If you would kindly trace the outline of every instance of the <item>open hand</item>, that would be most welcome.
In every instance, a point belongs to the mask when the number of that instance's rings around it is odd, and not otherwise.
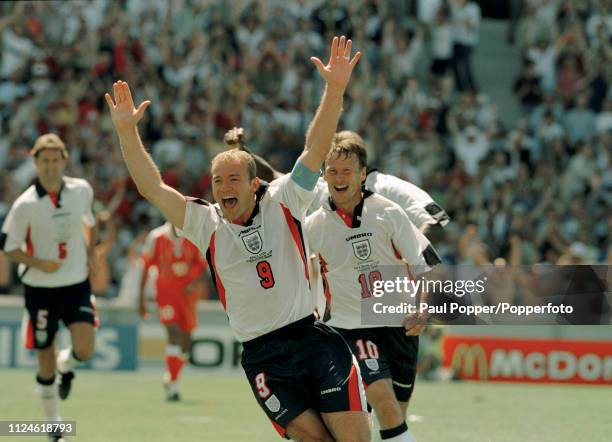
[[[150,104],[149,100],[142,102],[136,110],[131,94],[130,89],[127,83],[123,81],[116,81],[113,85],[114,102],[109,93],[105,93],[105,98],[108,105],[113,123],[117,132],[128,129],[134,128],[143,116],[146,109]]]
[[[361,57],[361,53],[357,52],[350,60],[352,45],[351,39],[346,40],[345,36],[338,37],[336,35],[332,40],[330,57],[327,65],[324,65],[320,59],[316,57],[311,57],[311,60],[314,64],[319,72],[326,82],[328,86],[337,88],[344,91],[350,79],[353,68]]]

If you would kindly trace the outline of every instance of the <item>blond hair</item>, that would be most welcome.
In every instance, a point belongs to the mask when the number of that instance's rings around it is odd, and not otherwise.
[[[216,163],[226,161],[244,161],[247,165],[248,179],[251,180],[255,178],[257,173],[256,168],[256,164],[252,156],[247,152],[236,149],[231,149],[222,152],[218,154],[212,159],[211,164],[211,171]]]

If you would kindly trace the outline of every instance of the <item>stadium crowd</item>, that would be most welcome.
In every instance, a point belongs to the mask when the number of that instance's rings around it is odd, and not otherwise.
[[[142,240],[142,232],[162,223],[160,215],[139,196],[124,167],[102,95],[121,77],[134,87],[136,103],[149,98],[153,102],[141,127],[142,139],[163,171],[164,181],[185,193],[210,199],[209,159],[224,148],[223,133],[235,126],[245,127],[249,147],[285,172],[303,148],[304,136],[322,86],[308,57],[323,54],[332,34],[344,33],[353,39],[364,55],[348,89],[340,127],[357,131],[365,138],[372,165],[425,188],[453,219],[436,245],[446,263],[483,263],[501,258],[515,264],[571,262],[590,263],[610,261],[612,169],[610,162],[612,95],[608,94],[612,51],[612,12],[609,1],[563,0],[525,0],[515,31],[515,44],[520,46],[523,69],[512,88],[523,110],[520,120],[506,127],[499,120],[500,108],[478,89],[478,72],[473,72],[470,59],[478,44],[480,17],[478,5],[468,0],[432,1],[416,15],[410,2],[399,0],[264,1],[194,0],[115,1],[87,0],[76,2],[1,2],[0,7],[0,222],[15,198],[36,175],[28,154],[37,135],[54,130],[66,141],[71,157],[70,175],[85,177],[94,187],[98,217],[102,225],[100,293],[117,294],[125,270],[135,259],[134,240]],[[6,262],[0,260],[0,286],[8,290],[12,284]]]

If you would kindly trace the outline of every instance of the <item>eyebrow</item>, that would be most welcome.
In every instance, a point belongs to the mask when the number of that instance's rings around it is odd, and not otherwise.
[[[227,176],[229,177],[239,177],[242,175],[238,173],[232,173]],[[212,180],[213,178],[213,180],[222,178],[222,176],[218,175],[213,175]]]

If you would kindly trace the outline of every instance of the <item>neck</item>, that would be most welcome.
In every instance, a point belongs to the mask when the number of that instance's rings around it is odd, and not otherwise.
[[[357,192],[353,198],[349,201],[345,203],[340,204],[335,202],[337,208],[348,215],[353,216],[355,209],[359,204],[362,200],[363,197],[361,192]]]
[[[38,178],[38,179],[41,186],[49,193],[58,193],[61,187],[62,182],[62,178],[60,177],[59,179],[53,180],[47,180],[41,177]]]
[[[231,220],[232,223],[241,225],[245,225],[249,219],[250,219],[255,209],[256,203],[255,194],[254,197],[250,203],[249,207],[244,211],[242,215],[235,219]]]

